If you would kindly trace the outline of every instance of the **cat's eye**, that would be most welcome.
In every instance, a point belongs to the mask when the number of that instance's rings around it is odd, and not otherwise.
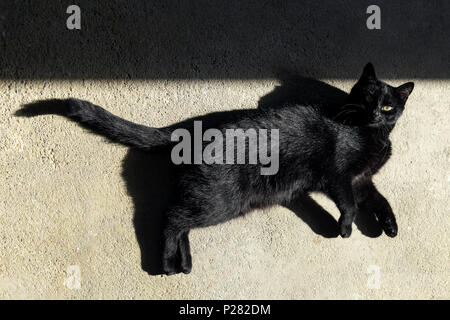
[[[384,111],[391,111],[393,108],[390,106],[383,106],[382,109]]]
[[[368,95],[366,95],[366,101],[370,103],[373,101],[373,100],[372,96]]]

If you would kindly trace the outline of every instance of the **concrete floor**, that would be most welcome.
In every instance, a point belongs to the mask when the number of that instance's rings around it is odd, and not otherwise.
[[[276,84],[275,80],[255,81],[22,81],[6,80],[1,82],[0,149],[1,200],[0,205],[0,298],[42,298],[209,299],[302,299],[341,298],[345,299],[434,298],[449,298],[449,229],[450,145],[448,81],[416,80],[416,87],[408,103],[406,111],[392,135],[394,156],[376,177],[376,184],[389,200],[398,218],[399,234],[397,238],[365,236],[355,227],[351,239],[325,238],[317,234],[290,210],[280,207],[254,212],[245,217],[217,226],[192,231],[191,238],[194,266],[191,275],[152,276],[141,269],[141,252],[133,225],[133,216],[137,202],[130,195],[123,177],[122,160],[129,156],[127,148],[106,143],[103,139],[58,116],[42,116],[31,119],[13,117],[13,113],[21,104],[37,99],[72,96],[90,100],[129,120],[155,126],[162,126],[193,116],[219,110],[255,107],[259,98],[270,92]],[[316,200],[337,219],[338,213],[331,201],[321,196],[315,196]],[[345,90],[351,88],[352,80],[327,81]],[[159,199],[145,199],[150,205]],[[81,276],[79,284],[76,279],[78,270]],[[146,162],[140,162],[144,171]]]
[[[450,136],[448,52],[449,1],[376,1],[381,8],[382,30],[370,31],[366,28],[366,3],[351,0],[299,1],[181,1],[77,1],[82,11],[82,31],[66,30],[66,6],[64,2],[26,0],[18,2],[0,1],[0,299],[26,298],[51,299],[297,299],[450,299],[450,257]],[[190,233],[194,269],[191,274],[167,277],[153,274],[149,266],[155,263],[155,231],[165,203],[170,197],[170,176],[164,156],[149,157],[109,143],[61,117],[50,115],[29,119],[12,116],[21,104],[39,99],[74,97],[89,100],[128,120],[159,127],[211,112],[256,107],[260,98],[272,92],[278,83],[272,72],[280,67],[323,80],[348,92],[367,61],[373,62],[380,77],[395,85],[412,80],[416,84],[404,114],[392,134],[393,156],[375,179],[378,188],[389,200],[398,219],[399,233],[394,240],[358,224],[349,239],[322,237],[316,227],[302,221],[311,209],[295,205],[289,209],[278,207],[251,213],[243,218]],[[339,212],[331,201],[320,195],[313,196],[336,219]],[[310,212],[324,213],[316,208]]]

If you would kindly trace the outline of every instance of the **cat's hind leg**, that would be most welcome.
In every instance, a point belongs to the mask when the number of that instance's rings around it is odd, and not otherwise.
[[[170,275],[177,273],[178,267],[177,269],[178,260],[177,256],[178,248],[178,243],[181,233],[180,231],[175,229],[170,226],[166,226],[165,230],[163,232],[163,254],[162,259],[163,269],[165,274]]]
[[[185,199],[181,202],[171,207],[166,214],[166,224],[163,231],[164,242],[162,259],[164,272],[168,275],[174,274],[178,272],[189,273],[192,267],[192,261],[188,236],[189,229],[191,229],[213,225],[226,221],[238,215],[239,210],[235,208],[223,208],[226,206],[217,206],[208,198],[202,198],[201,205],[194,207],[191,204],[196,201],[199,202],[199,197]]]
[[[191,212],[188,208],[180,206],[174,206],[167,212],[166,219],[166,223],[163,232],[163,249],[162,260],[163,270],[168,276],[179,272],[190,273],[192,266],[188,233],[191,228],[193,214]]]
[[[181,234],[180,240],[179,238],[179,245],[180,263],[181,271],[186,274],[190,273],[192,268],[192,260],[190,250],[190,246],[189,239],[188,235],[189,231],[186,231]]]
[[[179,261],[178,256],[179,242],[184,231],[182,223],[178,220],[179,213],[182,209],[178,207],[172,207],[167,213],[165,226],[163,232],[163,247],[162,260],[163,270],[165,274],[170,275],[174,274],[178,272],[178,267]]]

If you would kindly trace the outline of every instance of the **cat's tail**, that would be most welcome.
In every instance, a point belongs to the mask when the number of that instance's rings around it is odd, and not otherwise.
[[[57,99],[43,100],[24,105],[14,114],[18,116],[30,117],[45,114],[57,114],[67,117],[93,132],[103,136],[113,142],[144,150],[149,150],[156,147],[161,147],[171,143],[171,130],[168,128],[154,128],[134,123],[121,118],[112,114],[101,107],[86,101],[71,98],[63,100]]]

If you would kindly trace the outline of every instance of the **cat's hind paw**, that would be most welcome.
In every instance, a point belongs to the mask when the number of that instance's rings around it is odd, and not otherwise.
[[[176,258],[172,257],[173,258],[164,258],[163,261],[163,270],[166,275],[173,275],[177,273],[178,273],[176,263]]]

